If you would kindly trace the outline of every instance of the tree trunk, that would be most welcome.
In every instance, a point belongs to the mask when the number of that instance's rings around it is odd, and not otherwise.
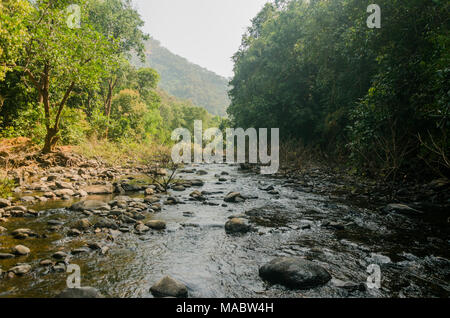
[[[54,152],[56,144],[57,144],[59,138],[57,135],[59,129],[56,127],[52,128],[48,127],[47,129],[47,133],[45,139],[45,143],[43,148],[42,151],[43,154],[47,154],[53,152]]]

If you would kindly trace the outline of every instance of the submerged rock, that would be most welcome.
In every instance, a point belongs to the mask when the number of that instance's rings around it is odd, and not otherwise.
[[[252,229],[251,225],[249,225],[247,220],[240,218],[232,218],[232,219],[228,221],[225,225],[225,229],[226,233],[231,234],[242,233],[246,233],[252,230]]]
[[[263,266],[259,270],[259,274],[261,278],[275,284],[280,284],[293,289],[309,289],[321,286],[327,283],[332,279],[331,275],[322,267],[314,263],[301,258],[289,257],[281,257],[275,259]]]
[[[167,275],[149,289],[155,297],[167,297],[188,298],[188,291],[186,286]]]
[[[60,293],[56,298],[104,298],[104,296],[96,289],[92,287],[82,287],[78,288],[69,288]]]

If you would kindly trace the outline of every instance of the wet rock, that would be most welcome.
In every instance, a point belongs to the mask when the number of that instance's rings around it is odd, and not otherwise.
[[[260,277],[274,284],[280,284],[289,288],[296,289],[309,289],[322,286],[332,279],[331,275],[322,267],[314,263],[301,258],[289,257],[281,257],[273,260],[260,268],[259,273]]]
[[[144,200],[144,202],[152,204],[160,201],[160,199],[156,197],[152,196],[148,197],[147,196]]]
[[[15,274],[16,275],[23,275],[27,273],[31,270],[31,265],[27,264],[19,264],[9,270],[9,272],[11,272]]]
[[[80,230],[73,228],[74,229],[70,229],[67,234],[69,236],[73,237],[77,237],[81,235],[82,234]]]
[[[164,230],[166,227],[166,223],[164,221],[158,220],[152,220],[144,224],[151,229],[160,230]]]
[[[140,233],[148,232],[150,229],[149,227],[141,223],[139,223],[135,226],[135,230]]]
[[[44,267],[48,266],[52,266],[53,265],[53,261],[49,260],[42,260],[39,264],[41,265],[39,266],[44,266]]]
[[[88,247],[93,250],[101,250],[102,248],[102,247],[99,243],[95,242],[90,242],[89,244],[88,242]]]
[[[179,185],[175,186],[171,189],[174,191],[181,192],[186,190],[186,188],[182,185]]]
[[[89,229],[92,225],[90,221],[88,219],[84,218],[85,219],[78,220],[73,226],[73,228],[78,230],[81,231],[85,231]]]
[[[55,252],[52,256],[54,258],[60,260],[66,259],[68,255],[68,254],[62,251],[57,251],[59,252]]]
[[[402,204],[389,204],[382,210],[386,213],[398,213],[403,215],[407,215],[414,216],[421,215],[424,213],[423,212],[410,207],[408,205]]]
[[[225,229],[226,233],[231,234],[242,233],[246,233],[252,230],[252,227],[247,223],[249,222],[245,219],[239,218],[232,218],[232,219],[228,221],[225,225]]]
[[[104,297],[97,289],[90,287],[83,287],[79,288],[73,288],[67,289],[62,292],[58,295],[57,294],[57,298],[72,299],[79,299],[100,298],[104,298]]]
[[[49,225],[54,226],[60,226],[64,225],[64,221],[58,220],[50,220],[46,223]]]
[[[155,297],[167,297],[188,298],[188,291],[186,286],[169,276],[166,276],[150,288],[150,290]]]
[[[391,263],[391,259],[387,256],[380,254],[375,253],[371,253],[370,257],[366,258],[367,262],[371,263],[372,264],[377,264],[379,265]]]
[[[230,203],[235,203],[244,202],[245,200],[245,198],[238,192],[230,192],[224,199],[225,202]]]
[[[199,170],[195,173],[198,175],[202,175],[201,176],[209,174],[208,173],[208,172],[204,170]]]
[[[16,245],[12,250],[12,251],[15,255],[22,256],[27,255],[31,252],[29,248],[25,246],[21,245]]]
[[[205,186],[203,185],[205,184],[204,181],[197,179],[193,180],[191,180],[191,185],[197,187]]]
[[[84,198],[82,197],[87,197],[88,195],[88,193],[87,192],[83,190],[80,190],[76,192],[75,195]]]
[[[176,205],[181,203],[177,198],[173,197],[168,197],[165,203],[165,204],[170,205]]]
[[[352,282],[346,282],[336,279],[332,279],[332,284],[336,287],[347,290],[347,291],[352,292],[359,291],[363,292],[367,289],[366,288],[365,284]]]
[[[56,181],[55,184],[58,189],[69,189],[73,190],[73,187],[71,183],[65,182]]]
[[[4,227],[0,226],[0,234],[5,232],[8,230]]]
[[[52,267],[53,271],[62,273],[65,272],[66,272],[66,265],[63,263],[58,263]]]
[[[221,177],[220,179],[219,177],[219,182],[225,182],[228,180],[225,178]]]
[[[0,253],[0,260],[6,259],[10,259],[16,257],[12,254],[8,253]]]
[[[9,200],[0,198],[0,208],[3,208],[11,206],[11,202]]]
[[[92,185],[84,188],[83,190],[92,195],[105,194],[110,194],[114,193],[114,186],[111,184],[108,184],[104,185]]]
[[[183,216],[186,217],[193,217],[196,215],[192,212],[183,212]]]
[[[21,197],[20,200],[21,201],[27,203],[31,203],[35,201],[36,200],[35,197],[31,196],[23,196],[25,197]]]
[[[24,239],[30,237],[38,237],[38,235],[30,229],[22,228],[18,229],[17,229],[12,232],[13,237],[17,239]]]
[[[75,192],[73,190],[69,189],[58,189],[60,190],[56,190],[53,192],[56,196],[61,197],[67,196],[71,197],[74,196]]]
[[[322,223],[322,227],[327,228],[338,230],[344,230],[345,228],[346,227],[342,224],[337,222],[334,222],[326,221]]]
[[[144,193],[146,194],[144,195],[151,196],[154,194],[154,189],[152,188],[147,188]]]
[[[91,210],[91,211],[95,210],[102,211],[109,211],[111,208],[108,204],[102,201],[94,200],[84,200],[86,201],[81,201],[75,204],[70,207],[70,210],[77,211]]]
[[[94,226],[96,228],[105,228],[117,230],[118,229],[118,225],[112,220],[104,218],[102,218],[96,222]]]
[[[86,247],[80,247],[82,248],[77,248],[71,251],[72,256],[73,255],[77,255],[80,254],[89,253],[90,251],[90,249]]]

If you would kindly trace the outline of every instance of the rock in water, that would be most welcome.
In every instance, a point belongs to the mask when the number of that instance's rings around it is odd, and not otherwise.
[[[108,211],[111,209],[109,205],[104,202],[95,200],[87,200],[85,201],[81,201],[75,204],[70,207],[70,210],[76,211],[95,210],[101,210]]]
[[[224,201],[228,203],[235,203],[244,202],[245,200],[245,199],[240,193],[236,192],[230,192],[224,199]]]
[[[150,290],[155,297],[167,297],[188,298],[188,291],[185,285],[177,281],[169,276],[166,276],[150,288]]]
[[[27,247],[22,245],[18,245],[13,248],[13,253],[20,256],[28,255],[30,253],[30,249]]]
[[[160,230],[164,230],[166,227],[166,223],[164,221],[158,220],[152,220],[144,224],[151,229]]]
[[[274,284],[280,284],[293,289],[311,289],[325,284],[333,278],[325,269],[311,262],[300,258],[290,257],[281,257],[273,260],[260,268],[259,273],[260,277]]]
[[[86,298],[104,298],[104,296],[96,289],[92,287],[82,287],[80,288],[69,288],[65,290],[58,295],[57,294],[57,298],[79,298],[77,299]]]
[[[240,218],[232,218],[232,219],[228,221],[225,225],[225,229],[226,233],[231,234],[242,233],[246,233],[252,230],[251,226],[248,224],[247,220]]]

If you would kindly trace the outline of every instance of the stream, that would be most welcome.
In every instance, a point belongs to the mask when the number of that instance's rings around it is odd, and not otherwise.
[[[450,231],[446,218],[432,211],[420,217],[381,213],[375,207],[326,195],[314,194],[311,189],[293,180],[260,175],[250,172],[239,171],[237,165],[206,164],[196,167],[209,172],[202,176],[182,172],[179,177],[187,179],[202,179],[206,184],[202,187],[191,187],[182,192],[170,192],[183,204],[162,206],[162,211],[150,217],[167,222],[167,229],[163,231],[150,231],[140,235],[130,232],[116,235],[113,242],[106,234],[90,232],[74,238],[64,234],[68,227],[52,232],[48,230],[48,222],[55,219],[65,223],[86,216],[64,208],[75,202],[52,202],[32,207],[42,214],[36,218],[16,218],[3,225],[10,231],[20,228],[27,228],[39,234],[39,238],[15,239],[6,232],[0,235],[0,251],[23,243],[33,251],[29,255],[17,258],[0,260],[0,268],[5,271],[19,263],[31,264],[32,269],[27,275],[0,279],[0,297],[54,297],[66,288],[67,273],[55,271],[39,265],[40,260],[49,259],[57,251],[69,252],[94,241],[110,247],[107,252],[92,251],[70,256],[70,263],[81,267],[81,285],[95,287],[106,297],[153,297],[148,288],[167,274],[186,285],[191,298],[306,297],[450,297]],[[259,277],[258,268],[278,256],[297,256],[310,260],[326,269],[334,277],[327,285],[308,290],[291,290],[279,285],[270,285]],[[245,216],[257,231],[239,235],[227,235],[223,227],[231,216]],[[367,267],[375,263],[381,268],[381,288],[367,288],[365,284],[369,275]],[[240,192],[247,200],[241,203],[224,203],[223,197],[232,191]],[[189,195],[194,190],[207,191],[207,203],[189,200]],[[88,197],[108,202],[114,199],[113,195]],[[144,194],[134,193],[131,197],[144,199]],[[220,183],[217,176],[222,174],[228,180]],[[276,192],[266,190],[272,186]],[[313,187],[320,187],[316,180]]]

